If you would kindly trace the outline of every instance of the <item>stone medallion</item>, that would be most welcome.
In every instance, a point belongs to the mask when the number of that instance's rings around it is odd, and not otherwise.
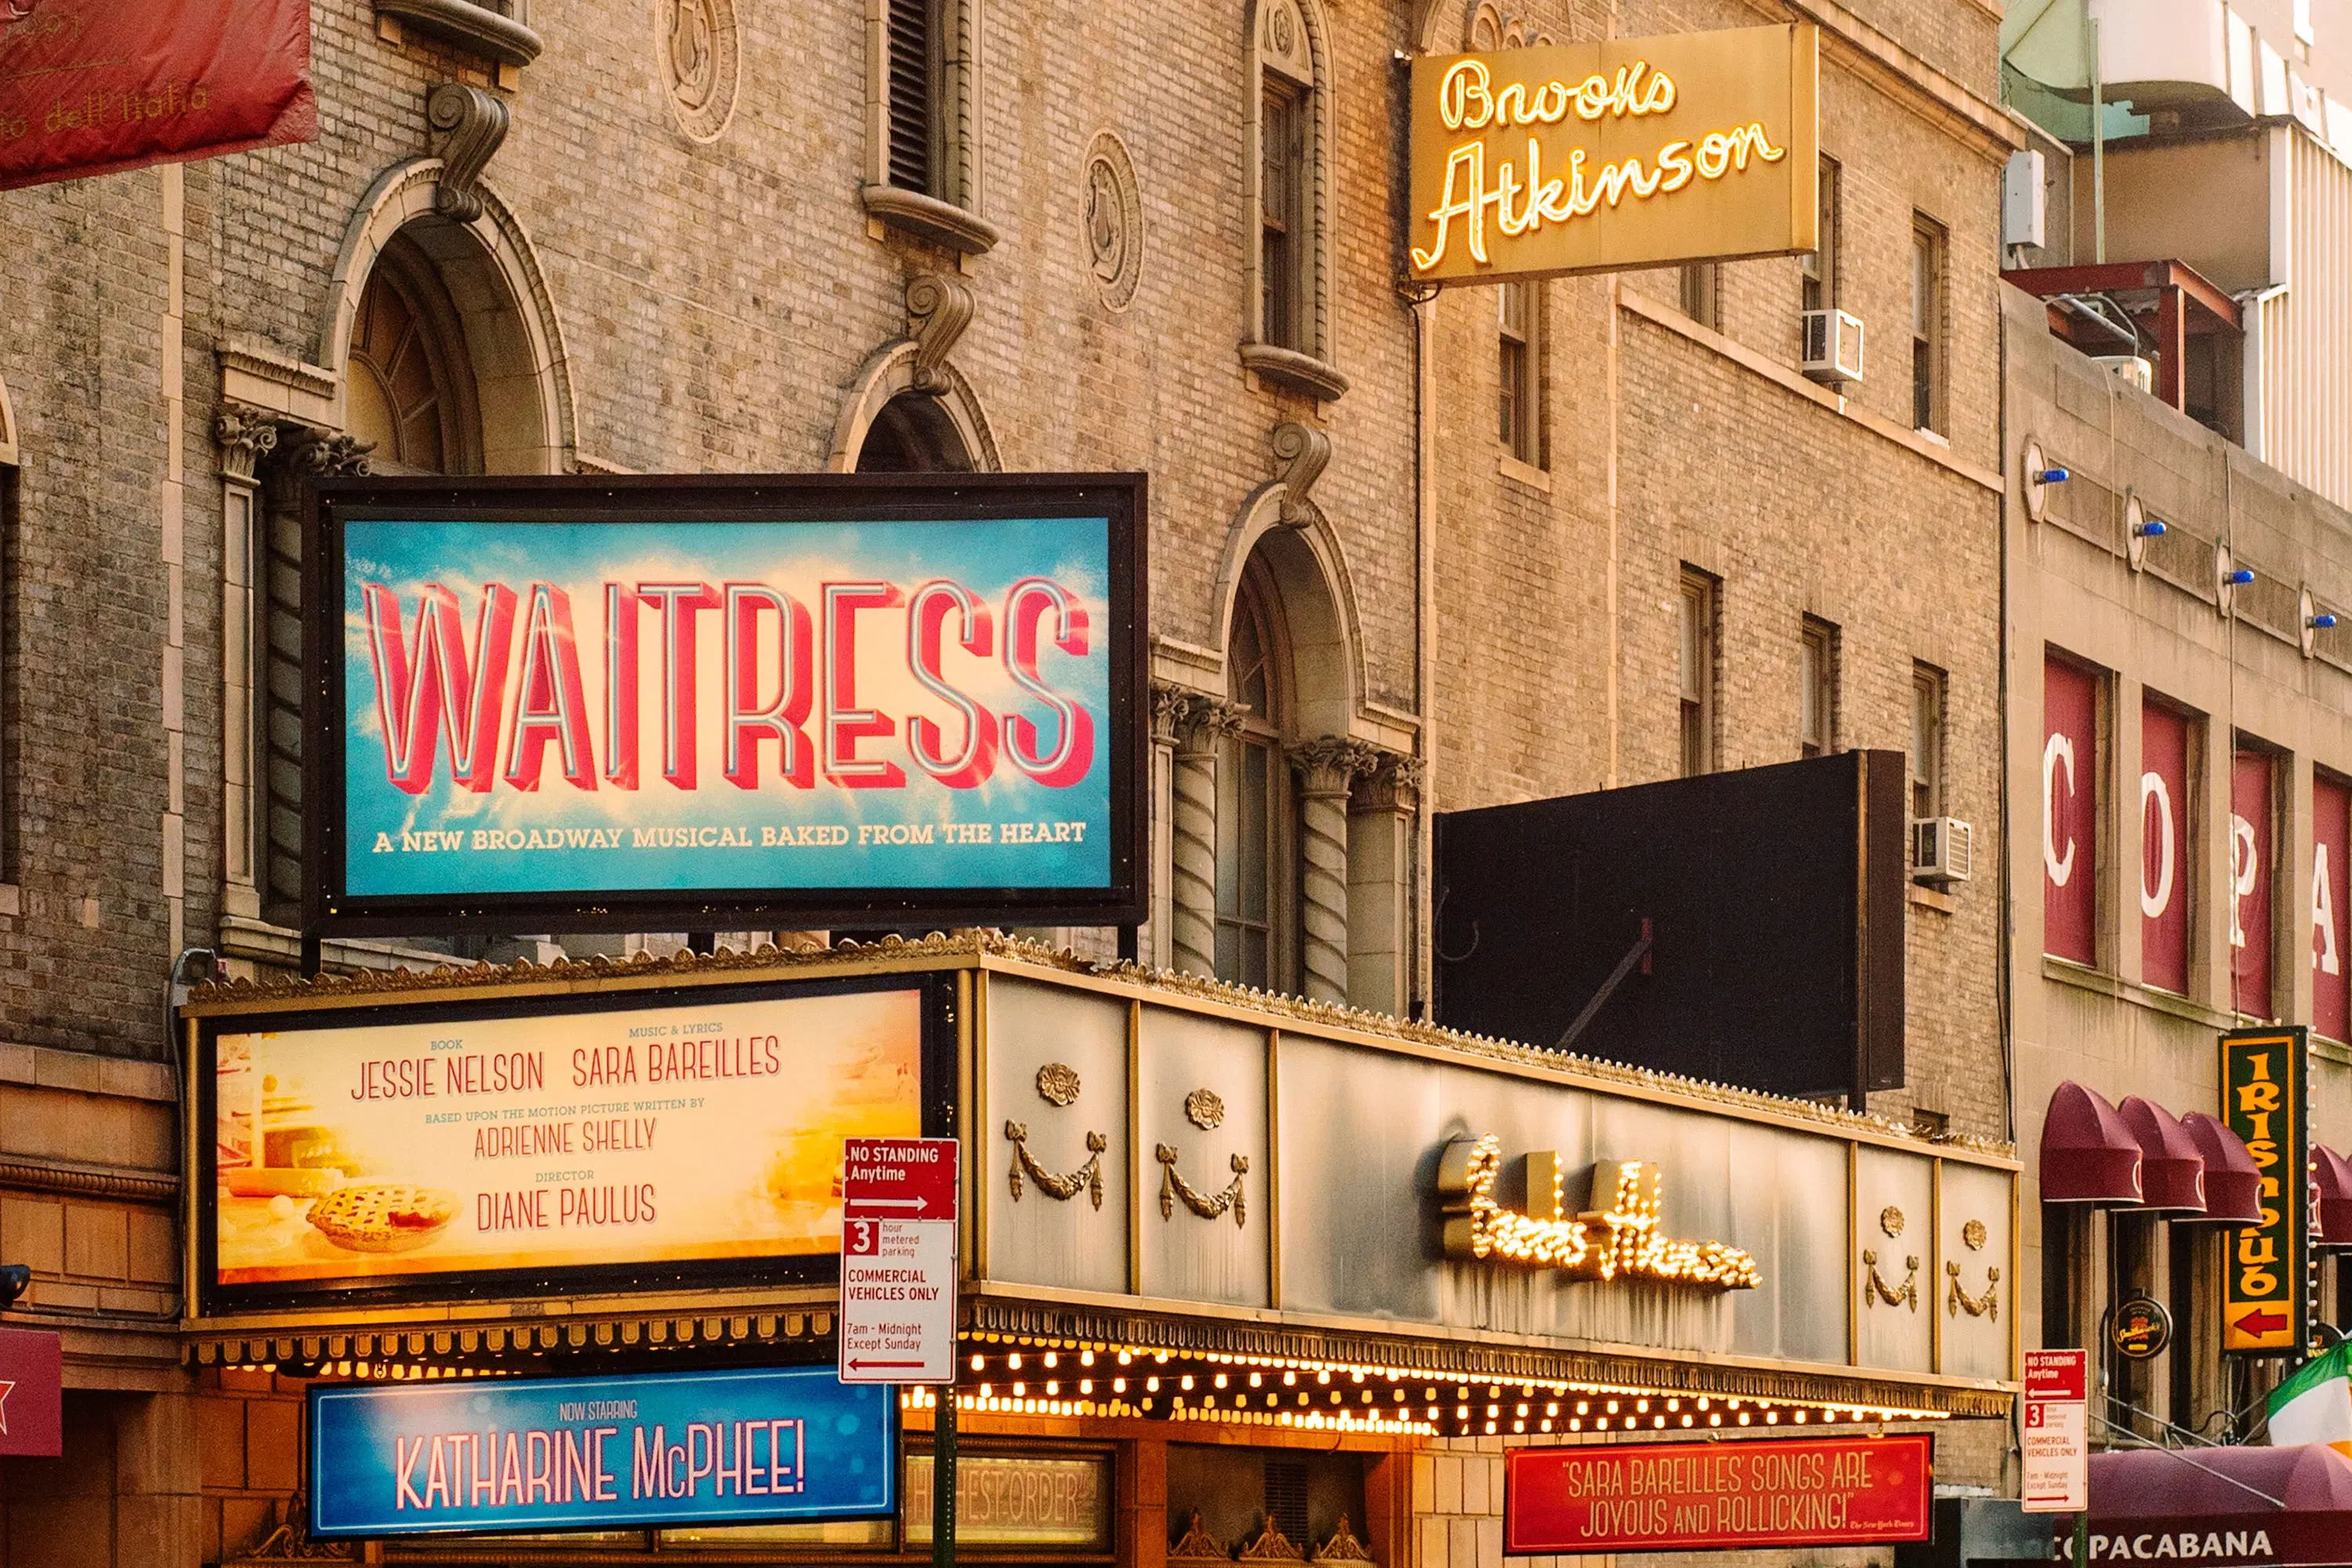
[[[1133,167],[1121,141],[1107,130],[1097,134],[1090,146],[1082,183],[1082,225],[1089,267],[1103,304],[1114,310],[1124,309],[1133,297],[1139,280],[1143,243],[1141,212]]]
[[[711,142],[722,135],[734,111],[739,86],[740,41],[732,0],[655,0],[656,55],[671,110],[683,132],[698,142]]]

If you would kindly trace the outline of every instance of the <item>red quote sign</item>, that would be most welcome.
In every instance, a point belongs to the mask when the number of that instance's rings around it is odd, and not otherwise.
[[[2045,741],[2041,763],[2045,908],[2045,952],[2086,964],[2096,963],[2097,800],[2096,677],[2083,667],[2053,654],[2045,657]]]
[[[2352,850],[2352,788],[2337,779],[2315,774],[2312,819],[2314,845],[2311,936],[2314,994],[2312,1024],[2316,1032],[2339,1041],[2352,1037],[2352,931],[2347,925],[2347,850]]]
[[[2188,784],[2190,722],[2182,713],[2152,700],[2143,704],[2141,732],[2142,773],[2139,791],[2143,847],[2139,895],[2144,982],[2180,994],[2188,991],[2189,940],[2189,890],[2194,877],[2188,830],[2195,816]]]
[[[53,1458],[62,1453],[60,1338],[54,1332],[0,1328],[0,1456]]]
[[[1932,1436],[1924,1433],[1879,1437],[1676,1443],[1518,1449],[1506,1453],[1505,1552],[1515,1555],[1856,1544],[1928,1541],[1932,1489]]]
[[[2263,752],[2238,751],[2233,759],[2231,789],[2230,922],[2231,963],[2233,1005],[2237,1012],[2264,1018],[2276,1016],[2273,1003],[2273,909],[2275,850],[2272,758]]]
[[[0,189],[315,139],[318,115],[310,79],[310,0],[213,0],[206,5],[129,4],[122,0],[0,0]]]

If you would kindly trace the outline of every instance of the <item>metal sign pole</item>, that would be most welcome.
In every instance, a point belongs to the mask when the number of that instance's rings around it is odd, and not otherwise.
[[[932,1491],[932,1568],[955,1568],[955,1549],[957,1469],[957,1390],[952,1383],[940,1386],[934,1421]]]

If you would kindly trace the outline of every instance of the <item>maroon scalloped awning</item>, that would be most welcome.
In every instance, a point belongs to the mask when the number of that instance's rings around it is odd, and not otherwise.
[[[2318,1193],[2318,1246],[2333,1249],[2352,1249],[2352,1162],[2327,1147],[2314,1145],[2312,1152],[2315,1178]]]
[[[2206,1209],[2203,1159],[2177,1120],[2163,1108],[2139,1096],[2129,1096],[2119,1104],[2117,1112],[2134,1135],[2143,1154],[2141,1171],[2144,1206],[2183,1217],[2202,1215]]]
[[[2090,1554],[2094,1562],[2165,1558],[2231,1568],[2232,1564],[2336,1565],[2347,1562],[2345,1547],[2352,1538],[2352,1460],[2326,1444],[2290,1447],[2215,1446],[2188,1450],[2148,1448],[2093,1454],[2088,1461]],[[2053,1534],[2063,1542],[2073,1521],[2060,1516]]]
[[[2052,1096],[2043,1124],[2040,1153],[2041,1194],[2043,1201],[2117,1205],[2136,1205],[2143,1200],[2141,1145],[2115,1107],[2095,1093],[2071,1080],[2061,1083]]]
[[[2243,1142],[2221,1121],[2201,1112],[2189,1112],[2180,1119],[2182,1128],[2204,1161],[2205,1214],[2189,1217],[2191,1222],[2242,1225],[2261,1224],[2261,1174]]]

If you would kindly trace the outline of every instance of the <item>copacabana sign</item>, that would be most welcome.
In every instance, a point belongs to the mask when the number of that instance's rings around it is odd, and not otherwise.
[[[1471,281],[1806,251],[1817,245],[1816,29],[1807,24],[1415,58],[1412,69],[1410,268],[1415,279]]]
[[[559,930],[642,929],[661,914],[690,930],[771,914],[812,924],[1063,913],[1114,924],[1138,902],[1135,792],[1140,479],[977,487],[962,475],[953,484],[835,479],[710,486],[542,480],[491,489],[373,482],[323,492],[320,530],[337,624],[321,641],[314,912],[319,926],[389,931],[541,920]]]

